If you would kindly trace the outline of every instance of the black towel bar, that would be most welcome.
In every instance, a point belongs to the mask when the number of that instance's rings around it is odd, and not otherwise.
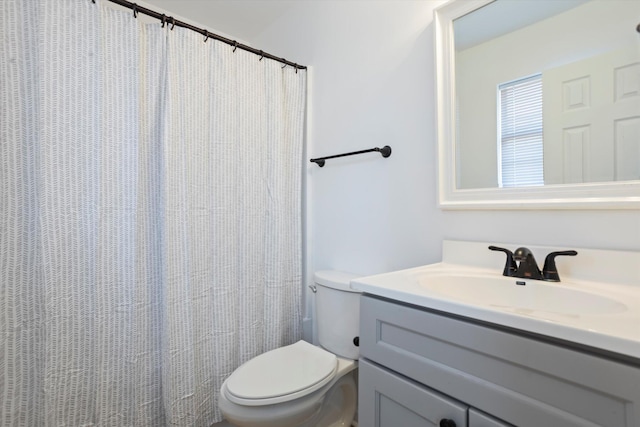
[[[310,162],[316,163],[319,167],[323,167],[325,164],[325,160],[335,158],[348,156],[362,154],[370,152],[381,152],[382,157],[386,158],[390,156],[392,151],[390,146],[387,145],[381,148],[376,147],[371,149],[364,150],[353,152],[346,153],[335,155],[312,159],[310,159]]]

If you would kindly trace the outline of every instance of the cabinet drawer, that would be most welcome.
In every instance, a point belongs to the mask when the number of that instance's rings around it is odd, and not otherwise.
[[[408,379],[403,378],[385,369],[363,360],[359,365],[359,425],[371,427],[418,427],[439,426],[441,420],[448,419],[455,422],[456,427],[467,427],[467,406],[440,394]]]
[[[614,427],[640,427],[640,369],[593,355],[441,314],[364,295],[361,304],[361,357],[374,361],[418,382],[519,427],[562,426],[585,427],[607,426]]]

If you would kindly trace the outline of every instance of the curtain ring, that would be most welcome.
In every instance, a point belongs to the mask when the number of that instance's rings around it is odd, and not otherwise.
[[[264,53],[261,49],[260,51],[261,57],[260,56],[259,61],[261,61],[264,57]]]
[[[164,28],[166,23],[167,16],[163,13],[161,19],[162,17],[161,22],[161,28]]]
[[[204,42],[206,43],[209,37],[209,33],[208,30],[205,30],[205,37]]]
[[[135,3],[134,2],[132,6],[133,14],[134,18],[137,18],[138,10],[138,5]]]
[[[175,26],[175,18],[173,17],[171,17],[172,23],[172,25],[170,29],[173,30]]]
[[[284,65],[280,68],[283,69],[288,65],[287,62],[284,62]],[[283,58],[283,61],[285,61],[287,60]]]
[[[296,75],[298,72],[298,64],[296,63],[294,63]]]
[[[234,45],[233,52],[235,53],[236,50],[238,45],[238,42],[234,40]]]
[[[96,4],[96,0],[92,0],[92,3],[95,4]]]

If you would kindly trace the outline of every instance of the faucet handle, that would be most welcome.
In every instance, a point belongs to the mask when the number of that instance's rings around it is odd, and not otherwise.
[[[503,271],[503,275],[509,277],[514,276],[517,270],[517,265],[513,257],[513,253],[507,249],[495,246],[489,246],[488,249],[495,251],[500,251],[506,253],[506,261],[505,266]]]
[[[574,250],[569,250],[567,251],[563,251],[551,252],[546,256],[544,265],[542,273],[544,280],[548,281],[552,281],[559,282],[560,279],[555,262],[555,256],[576,256],[578,253]]]

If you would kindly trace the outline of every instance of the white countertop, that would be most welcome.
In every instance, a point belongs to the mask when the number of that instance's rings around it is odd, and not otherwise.
[[[502,277],[505,255],[487,250],[488,243],[445,241],[443,245],[443,262],[399,271],[358,278],[351,281],[351,287],[356,290],[398,301],[584,345],[627,356],[640,360],[640,253],[573,248],[555,248],[528,246],[535,254],[541,267],[545,254],[555,250],[576,249],[579,256],[557,259],[561,282],[557,283]],[[464,292],[457,292],[449,281],[444,286],[440,278],[462,280],[468,276],[472,282],[496,284],[493,295],[480,285],[476,287],[465,284]],[[513,304],[493,303],[492,298],[502,296],[502,288],[518,297],[522,291],[522,304],[512,299]],[[515,251],[516,244],[495,244]],[[526,286],[516,286],[515,280],[526,282]],[[531,304],[539,304],[540,309],[530,309]],[[558,308],[544,309],[546,303]],[[540,294],[545,294],[542,299],[532,302]],[[556,295],[563,300],[553,300]]]

